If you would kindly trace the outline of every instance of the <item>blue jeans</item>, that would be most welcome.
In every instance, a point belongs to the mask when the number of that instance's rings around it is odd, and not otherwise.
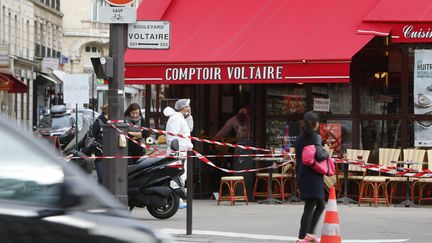
[[[101,185],[102,183],[102,175],[103,163],[102,159],[96,159],[95,162],[95,167],[98,179],[98,181]]]

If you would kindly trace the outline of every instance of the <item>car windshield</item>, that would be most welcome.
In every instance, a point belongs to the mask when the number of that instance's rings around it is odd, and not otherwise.
[[[27,146],[9,131],[4,130],[0,127],[0,161],[0,199],[4,199],[29,202],[46,205],[52,205],[56,203],[60,200],[61,192],[61,185],[64,180],[64,174],[61,165],[50,159],[42,153],[33,147]]]
[[[38,127],[39,128],[47,128],[58,129],[72,126],[71,121],[68,116],[53,117],[51,116],[44,116],[40,121]]]

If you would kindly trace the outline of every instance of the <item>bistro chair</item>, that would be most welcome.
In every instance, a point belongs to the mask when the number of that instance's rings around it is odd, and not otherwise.
[[[289,193],[286,189],[290,188],[290,193],[295,193],[296,191],[295,176],[293,172],[294,168],[293,163],[289,163],[281,167],[281,172],[272,173],[272,198],[280,198],[283,202],[287,196],[288,197]],[[270,173],[257,173],[255,180],[253,194],[253,201],[257,197],[263,197],[267,199],[269,198],[269,191]],[[290,154],[295,154],[295,150],[292,146],[289,151]],[[290,156],[291,159],[295,159],[295,156]]]
[[[390,189],[390,204],[392,204],[394,198],[401,199],[405,199],[406,181],[406,177],[402,176],[396,176],[394,177],[389,177]],[[403,161],[423,162],[425,155],[426,151],[419,149],[403,149]],[[409,177],[411,192],[411,200],[413,200],[414,195],[413,191],[416,183],[418,179],[413,177]],[[418,170],[422,170],[422,164],[413,164],[409,166],[407,165],[403,165],[403,168],[409,168]],[[398,185],[403,188],[400,195],[394,196],[398,189]],[[393,165],[397,166],[396,164]]]
[[[235,201],[245,201],[248,206],[248,201],[245,184],[243,176],[223,176],[221,178],[219,190],[219,194],[217,206],[218,204],[219,206],[221,201],[230,201],[231,206],[235,205]],[[236,186],[241,186],[243,190],[243,195],[236,195]],[[228,195],[224,195],[223,192],[223,188],[224,184],[227,187],[228,191]]]
[[[418,186],[418,203],[420,206],[423,201],[425,201],[432,200],[432,178],[420,178],[413,184]],[[432,150],[427,150],[428,166],[427,170],[432,170]]]
[[[353,164],[349,164],[348,167],[348,184],[351,180],[357,184],[357,191],[359,194],[360,190],[360,186],[361,182],[366,174],[366,169],[358,165]],[[346,159],[349,160],[359,160],[363,161],[367,163],[369,158],[370,152],[370,150],[351,149],[347,149],[346,154]],[[337,190],[338,189],[340,195],[341,188],[343,183],[339,181],[339,179],[344,179],[344,174],[339,174],[338,176],[338,185]],[[356,192],[354,192],[349,196],[353,196],[358,197],[358,193],[357,195],[353,194]]]
[[[269,195],[269,190],[272,190],[272,197],[275,198],[281,198],[279,199],[283,200],[285,199],[284,184],[285,178],[288,178],[288,173],[272,173],[272,182],[273,188],[269,188],[270,186],[269,181],[270,183],[270,173],[269,173],[263,172],[265,173],[257,173],[256,175],[252,199],[253,200],[258,197],[263,197],[267,199],[269,199],[270,193]]]
[[[388,177],[382,176],[380,172],[378,176],[365,176],[360,184],[360,190],[359,194],[358,205],[361,206],[361,202],[369,202],[369,204],[374,203],[376,208],[378,203],[383,203],[387,206],[389,205],[389,201],[387,189],[387,181]],[[400,154],[400,149],[384,148],[379,148],[379,165],[387,166],[391,166],[391,161],[398,161]]]

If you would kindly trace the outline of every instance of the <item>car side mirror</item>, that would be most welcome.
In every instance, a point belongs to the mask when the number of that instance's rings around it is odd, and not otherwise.
[[[179,143],[178,139],[174,139],[173,141],[172,139],[170,146],[171,150],[175,151],[179,151]]]

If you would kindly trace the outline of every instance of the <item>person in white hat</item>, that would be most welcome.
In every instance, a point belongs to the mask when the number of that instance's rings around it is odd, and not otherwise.
[[[187,137],[190,136],[191,132],[193,129],[193,119],[191,113],[190,103],[190,99],[179,99],[175,104],[175,109],[169,106],[164,109],[163,112],[165,116],[169,117],[166,126],[166,131],[176,134],[181,134]],[[167,135],[167,139],[168,151],[169,152],[171,143],[173,139],[178,139],[179,143],[179,147],[180,151],[192,150],[193,144],[189,138],[183,138]],[[185,173],[180,177],[181,184],[182,182],[184,186],[187,178],[187,165],[185,159],[184,164]],[[179,208],[184,208],[188,205],[181,200],[180,203]]]

